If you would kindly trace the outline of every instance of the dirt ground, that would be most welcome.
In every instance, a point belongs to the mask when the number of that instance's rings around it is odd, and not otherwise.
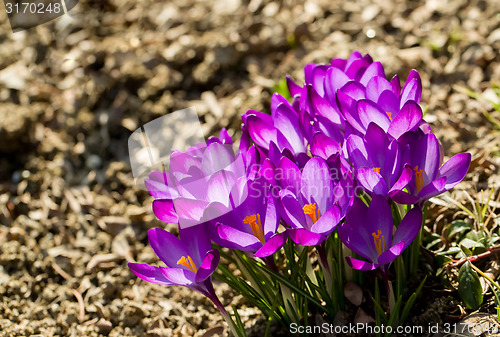
[[[258,0],[157,1],[153,0],[82,0],[68,15],[26,31],[12,33],[3,5],[0,10],[0,336],[199,336],[221,333],[223,323],[213,304],[186,288],[157,286],[138,280],[127,268],[127,260],[155,264],[158,259],[148,246],[146,234],[149,227],[175,228],[155,220],[149,194],[135,187],[128,156],[127,139],[136,128],[167,113],[192,106],[202,115],[207,136],[226,126],[238,138],[241,114],[250,109],[268,111],[272,87],[287,73],[301,83],[303,65],[312,62],[325,63],[334,57],[345,57],[357,49],[384,63],[387,75],[398,74],[403,80],[413,67],[420,72],[423,82],[422,106],[429,108],[426,119],[443,143],[447,157],[467,150],[474,156],[470,172],[453,193],[458,199],[464,189],[474,196],[477,191],[500,185],[499,135],[482,114],[485,110],[500,118],[488,104],[472,99],[454,89],[455,84],[481,93],[500,80],[500,2],[496,0],[341,1],[337,0],[278,1]],[[225,305],[236,304],[251,336],[262,335],[259,312],[228,288],[219,284],[215,289]],[[447,319],[443,308],[427,321]]]

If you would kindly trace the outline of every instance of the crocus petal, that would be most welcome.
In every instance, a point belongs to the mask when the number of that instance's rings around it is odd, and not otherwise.
[[[416,70],[412,70],[409,74],[406,82],[402,90],[401,95],[401,107],[409,100],[413,100],[418,104],[420,101],[422,90],[422,85],[421,81],[420,76]]]
[[[255,251],[261,247],[262,245],[258,238],[253,235],[246,232],[241,231],[233,227],[222,224],[217,224],[217,231],[219,238],[223,241],[218,243],[224,247],[231,249],[236,249],[246,251]]]
[[[404,251],[405,247],[405,243],[406,242],[402,241],[397,244],[396,244],[389,249],[383,252],[378,258],[377,263],[380,264],[385,264],[389,263],[393,261]]]
[[[314,112],[319,114],[322,116],[328,118],[332,122],[337,125],[343,125],[344,121],[343,120],[343,116],[341,116],[339,112],[337,112],[327,100],[322,97],[310,86],[308,86],[308,97],[310,98],[312,106],[314,107]]]
[[[373,77],[369,79],[369,81],[365,84],[366,86],[366,98],[372,101],[377,102],[382,92],[387,91],[391,91],[392,93],[392,87],[390,83],[384,78],[386,77]],[[399,106],[399,99],[398,101],[398,108]]]
[[[387,90],[384,90],[378,97],[375,101],[380,107],[381,109],[387,113],[391,113],[391,116],[393,120],[398,114],[399,114],[400,110],[399,98],[391,91]]]
[[[354,80],[359,81],[361,78],[366,69],[369,65],[369,61],[364,58],[353,61],[351,64],[347,64],[345,72],[347,76]]]
[[[400,176],[393,186],[391,188],[388,193],[390,195],[395,191],[400,191],[405,188],[410,181],[411,181],[413,173],[413,171],[409,165],[405,165],[402,172]]]
[[[157,267],[145,264],[135,263],[128,263],[129,268],[135,275],[141,279],[151,283],[166,285],[173,285],[173,283],[164,276],[161,270],[164,267]]]
[[[444,188],[448,190],[452,188],[460,182],[466,175],[470,165],[471,161],[471,153],[461,153],[454,156],[447,161],[439,170],[439,176],[443,176],[446,177],[446,184]]]
[[[305,84],[312,84],[313,88],[322,96],[324,95],[324,80],[325,74],[329,66],[325,65],[307,64],[304,70],[305,76]]]
[[[382,128],[377,124],[372,122],[368,126],[364,138],[364,142],[368,156],[369,166],[367,166],[371,168],[384,166],[382,167],[391,170],[391,165],[381,165],[385,162],[389,163],[395,161],[395,155],[398,149],[390,149],[392,155],[390,159],[388,155],[389,140],[386,134]]]
[[[183,198],[179,198],[174,200],[174,207],[179,218],[179,225],[183,227],[191,226],[199,223],[203,216],[206,206],[207,208],[208,203],[207,201],[201,200]]]
[[[277,136],[278,132],[276,128],[270,124],[267,123],[262,120],[254,115],[250,115],[247,119],[247,124],[248,131],[252,140],[259,146],[267,150],[269,149],[269,143],[273,142],[277,145]]]
[[[254,256],[259,257],[265,257],[269,256],[273,254],[284,246],[288,237],[288,233],[286,230],[285,232],[279,233],[276,234],[269,239],[254,255]]]
[[[414,240],[422,226],[422,217],[423,219],[422,211],[420,207],[416,206],[409,211],[402,220],[395,233],[393,239],[393,244],[397,244],[404,241],[404,249]]]
[[[374,171],[370,168],[359,168],[356,176],[360,184],[366,189],[371,192],[375,193],[375,194],[384,196],[388,193],[388,189],[387,184],[383,178],[381,174]]]
[[[311,203],[316,203],[321,212],[325,212],[332,197],[332,193],[333,187],[329,168],[324,159],[315,156],[308,161],[303,170],[301,180],[301,193],[305,200]]]
[[[404,191],[400,190],[393,190],[387,195],[394,201],[400,204],[405,204],[407,205],[412,204],[416,204],[419,200],[419,198]]]
[[[275,174],[275,170],[274,166],[269,158],[266,158],[261,165],[258,172],[260,177],[261,176],[271,184],[276,186]]]
[[[207,194],[208,200],[215,202],[219,202],[229,207],[229,195],[231,190],[235,183],[236,179],[235,175],[231,172],[221,170],[212,175],[209,179],[207,185]]]
[[[298,195],[299,188],[300,184],[301,176],[302,175],[298,167],[290,159],[286,157],[282,157],[280,160],[276,170],[276,178],[281,188],[291,191],[294,195]]]
[[[292,97],[297,96],[295,95],[300,94],[301,89],[302,88],[298,85],[287,75],[286,77],[286,81],[289,92]]]
[[[337,103],[341,111],[349,124],[356,130],[360,132],[364,132],[366,128],[362,124],[360,120],[359,113],[357,107],[357,100],[351,97],[340,90],[338,90],[336,95]]]
[[[306,151],[304,144],[304,138],[300,129],[298,115],[291,107],[288,102],[279,104],[274,113],[274,125],[279,131],[286,139],[293,149],[295,153],[302,152]]]
[[[154,171],[150,173],[149,179],[145,179],[145,185],[151,195],[156,199],[171,199],[175,198],[179,196],[177,191],[173,188],[169,187],[167,183],[167,173],[165,172]]]
[[[315,117],[316,121],[313,125],[316,127],[316,131],[318,131],[322,133],[338,144],[344,143],[345,136],[344,132],[340,126],[336,125],[326,118],[317,114]],[[309,143],[312,143],[313,139],[312,137]]]
[[[339,153],[342,150],[339,144],[329,137],[328,137],[321,133],[317,133],[314,137],[310,146],[310,150],[312,155],[320,157],[326,160],[332,155]]]
[[[322,242],[326,239],[326,236],[321,234],[311,232],[305,229],[288,229],[289,235],[293,242],[300,245],[305,246],[312,246],[317,245]]]
[[[332,67],[337,68],[343,70],[344,70],[347,63],[347,60],[342,58],[335,58],[333,59],[332,59],[330,64],[331,64]]]
[[[154,213],[158,219],[164,222],[169,223],[178,223],[178,217],[173,206],[173,201],[171,200],[155,200],[154,199],[152,208]]]
[[[263,231],[266,238],[276,233],[279,223],[280,218],[277,211],[276,201],[274,196],[275,192],[272,190],[267,198],[265,218],[263,225]]]
[[[400,97],[401,88],[400,83],[400,81],[398,75],[394,75],[392,79],[390,81],[391,87],[392,85],[392,90],[396,97]]]
[[[334,67],[332,67],[327,70],[324,81],[325,97],[331,104],[335,103],[336,91],[345,85],[350,79],[343,71]]]
[[[277,107],[281,104],[285,104],[289,106],[290,104],[287,99],[280,94],[279,93],[275,93],[272,95],[270,109],[271,107],[271,116],[273,120],[273,122],[276,118],[276,113]],[[296,115],[295,111],[294,112]]]
[[[283,206],[284,213],[281,214],[283,218],[287,224],[294,228],[304,228],[307,224],[306,218],[302,208],[298,201],[296,196],[287,190],[280,191],[281,203]]]
[[[368,153],[364,142],[362,138],[356,135],[350,135],[347,139],[346,143],[346,147],[349,158],[355,167],[367,167],[371,165],[368,161]]]
[[[436,196],[444,192],[445,190],[446,181],[446,177],[442,177],[432,181],[432,182],[428,184],[419,192],[417,196],[422,200],[423,199],[428,199],[432,197]]]
[[[234,155],[232,152],[232,148],[230,144],[213,143],[208,146],[203,154],[202,161],[202,167],[205,174],[208,175],[214,172],[228,168],[234,160]]]
[[[385,80],[385,74],[383,65],[379,62],[372,62],[366,69],[359,82],[365,86],[366,86],[372,78],[376,77],[379,78],[384,78]]]
[[[333,205],[323,214],[320,217],[311,227],[311,231],[315,233],[326,235],[332,232],[337,226],[341,219],[341,210],[337,205]]]
[[[222,128],[219,133],[219,138],[222,142],[224,144],[233,144],[233,140],[232,139],[229,135],[227,129],[223,128]]]
[[[347,219],[345,223],[340,224],[337,228],[337,232],[341,241],[351,250],[361,256],[369,260],[376,256],[376,252],[373,243],[373,239],[370,232],[369,234],[364,227],[360,226],[362,223],[366,223],[366,219],[361,221],[353,219],[354,217],[365,219],[365,214],[357,214],[358,216],[352,214],[356,211],[351,210],[347,215]],[[362,211],[366,212],[366,208]]]
[[[379,106],[372,102],[368,100],[363,99],[359,100],[357,106],[360,120],[364,127],[366,129],[370,123],[374,122],[379,126],[385,131],[390,127],[391,122],[386,112],[382,111]]]
[[[187,250],[197,266],[201,265],[203,259],[207,252],[211,250],[210,227],[206,224],[202,224],[184,229],[179,227],[179,239],[184,243]]]
[[[411,137],[407,137],[411,141],[410,146],[410,151],[411,163],[414,167],[418,166],[418,168],[423,170],[425,174],[424,180],[434,180],[437,176],[440,163],[440,151],[441,153],[439,142],[436,136],[432,134],[423,135],[422,138],[412,141]],[[413,133],[408,133],[405,136]]]
[[[215,270],[216,269],[220,259],[220,255],[218,251],[216,250],[212,250],[208,252],[207,253],[196,273],[195,282],[198,282],[196,283],[202,282],[212,275]]]
[[[169,280],[173,285],[189,286],[195,283],[195,274],[191,271],[185,269],[175,268],[165,268],[161,269],[161,271],[167,280]]]
[[[153,250],[156,254],[168,267],[173,268],[177,267],[177,261],[183,256],[187,257],[189,255],[189,251],[187,250],[185,244],[181,240],[171,233],[159,228],[153,228],[148,231],[148,240]]]
[[[365,87],[361,84],[358,82],[354,81],[350,81],[344,85],[340,90],[341,91],[346,94],[352,98],[356,100],[364,99],[366,96],[365,91]]]
[[[374,196],[369,206],[368,212],[370,221],[373,222],[371,226],[364,225],[367,227],[369,233],[373,233],[380,229],[385,239],[385,243],[387,247],[391,245],[393,233],[393,220],[391,208],[389,203],[385,197],[379,196]]]
[[[408,131],[411,131],[418,127],[422,118],[422,111],[419,105],[412,101],[408,101],[402,108],[400,112],[395,117],[390,125],[388,129],[388,133],[396,139]]]
[[[351,257],[346,257],[346,261],[349,265],[352,268],[357,270],[368,271],[373,270],[377,268],[377,264],[359,260]]]

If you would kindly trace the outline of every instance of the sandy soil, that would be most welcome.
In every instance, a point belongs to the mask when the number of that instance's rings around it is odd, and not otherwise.
[[[0,15],[0,336],[207,336],[221,332],[221,318],[208,300],[184,288],[155,286],[138,280],[127,268],[127,261],[158,263],[147,243],[146,230],[155,227],[175,228],[154,220],[150,196],[135,186],[128,157],[127,140],[132,131],[147,122],[181,108],[194,106],[203,117],[205,134],[214,134],[223,126],[238,138],[241,114],[248,109],[268,111],[272,86],[286,74],[301,82],[303,65],[312,62],[324,63],[335,57],[347,57],[353,50],[367,52],[386,66],[386,73],[404,78],[413,67],[421,73],[424,89],[422,105],[429,108],[426,118],[443,143],[447,157],[466,150],[474,154],[470,173],[453,194],[458,199],[465,188],[469,193],[499,185],[499,136],[481,113],[493,108],[453,89],[456,84],[482,93],[495,81],[500,82],[500,2],[495,0],[359,1],[318,0],[299,1],[241,0],[178,1],[82,0],[70,14],[29,30],[12,34],[3,6]],[[250,331],[261,336],[259,312],[223,285],[216,288],[225,305],[236,304]],[[438,321],[449,313],[435,310]],[[441,213],[435,205],[430,222]]]

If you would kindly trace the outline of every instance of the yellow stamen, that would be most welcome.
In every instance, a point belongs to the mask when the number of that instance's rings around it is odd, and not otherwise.
[[[372,168],[373,171],[379,173],[380,175],[380,169],[382,168],[378,167],[376,168]]]
[[[265,240],[262,223],[261,224],[260,214],[256,213],[258,214],[251,215],[244,218],[243,222],[250,225],[252,232],[256,238],[258,238],[261,243],[265,245]]]
[[[381,230],[378,230],[377,233],[372,233],[375,245],[378,255],[381,255],[385,250],[385,239],[383,235],[380,234],[382,234]]]
[[[425,175],[423,170],[422,169],[418,169],[418,165],[414,168],[415,172],[415,180],[417,192],[418,193],[422,190],[424,183],[424,177]]]
[[[184,256],[183,256],[177,261],[177,265],[182,265],[186,267],[194,273],[196,274],[198,270],[194,262],[190,256],[188,254],[187,258]]]
[[[306,204],[303,208],[304,213],[307,215],[309,215],[313,223],[315,223],[321,216],[319,207],[316,214],[316,204],[314,203],[310,203],[312,204]]]
[[[388,112],[386,112],[386,113],[391,121],[392,121],[392,113]]]

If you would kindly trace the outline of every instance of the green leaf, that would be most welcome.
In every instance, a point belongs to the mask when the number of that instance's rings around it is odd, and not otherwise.
[[[437,256],[455,255],[461,252],[461,250],[460,248],[456,246],[453,246],[448,249],[443,251],[438,252],[436,255]]]
[[[291,98],[291,95],[288,88],[286,81],[286,77],[285,79],[284,77],[280,79],[278,83],[274,85],[273,90],[274,93],[278,93],[279,94],[288,100],[292,99]]]
[[[462,300],[469,309],[473,310],[477,310],[482,303],[483,299],[481,283],[477,274],[471,267],[471,263],[467,260],[460,269],[458,279],[459,284],[458,289],[459,294]]]
[[[471,230],[471,231],[466,234],[465,238],[467,238],[480,243],[485,243],[486,237],[485,233],[482,231]]]
[[[476,254],[478,254],[486,251],[486,248],[484,244],[480,242],[467,238],[465,238],[460,242],[460,246],[466,255],[470,256]],[[466,250],[463,249],[465,246]]]
[[[490,247],[499,240],[500,240],[500,236],[498,236],[495,232],[490,238],[488,241],[487,246]]]
[[[247,337],[247,335],[243,324],[235,306],[234,305],[232,306],[233,310],[233,314],[235,318],[236,322],[236,326],[238,327],[238,331],[239,337]]]
[[[299,287],[279,273],[276,272],[268,268],[267,268],[260,264],[256,265],[263,270],[263,271],[276,279],[281,283],[295,292],[299,295],[306,297],[310,302],[323,311],[325,311],[325,309],[318,300],[317,300],[301,288]]]
[[[426,243],[427,241],[425,248],[429,250],[433,247],[440,243],[442,243],[442,240],[440,235],[436,233],[431,233],[426,239]]]
[[[405,323],[409,313],[413,306],[422,289],[425,282],[427,278],[427,276],[424,277],[424,278],[417,289],[410,297],[404,307],[401,316],[400,323],[403,324]]]
[[[381,305],[381,300],[379,284],[377,279],[375,279],[375,287],[374,298],[372,297],[375,307],[375,317],[376,325],[379,326],[387,323],[387,318],[383,309]]]
[[[389,321],[388,319],[387,325],[392,327],[395,328],[396,328],[396,326],[399,322],[399,309],[402,303],[402,296],[399,296],[398,300],[397,300],[395,305],[391,313],[390,314]],[[385,333],[385,337],[387,337],[391,336],[391,333],[387,332]]]
[[[462,220],[456,220],[451,223],[447,237],[448,241],[451,241],[456,235],[459,239],[463,233],[472,229],[472,225]]]

